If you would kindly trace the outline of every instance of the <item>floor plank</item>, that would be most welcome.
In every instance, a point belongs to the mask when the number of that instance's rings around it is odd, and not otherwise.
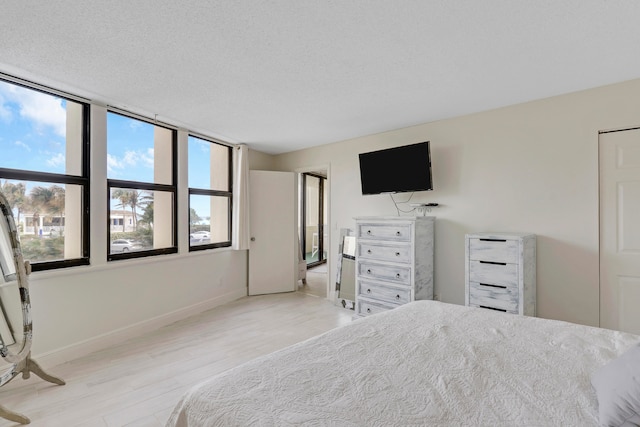
[[[293,293],[247,297],[172,324],[114,347],[47,369],[52,374],[62,378],[68,383],[63,386],[52,385],[33,375],[27,380],[18,377],[0,389],[0,405],[27,415],[32,421],[30,426],[151,427],[163,426],[173,407],[188,388],[204,379],[247,361],[317,335],[351,321],[352,311],[338,307],[327,300],[311,293],[293,292]],[[0,418],[0,427],[20,425]]]

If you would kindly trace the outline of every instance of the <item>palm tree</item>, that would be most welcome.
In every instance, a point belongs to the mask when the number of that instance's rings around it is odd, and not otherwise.
[[[199,217],[194,208],[190,208],[190,219],[189,217],[190,230],[193,231],[192,229],[194,225],[199,223],[202,219],[203,218]]]
[[[123,189],[117,189],[112,191],[111,199],[118,199],[120,203],[117,206],[122,208],[123,210],[130,205],[131,191]],[[125,230],[125,226],[124,215],[122,224],[123,228],[123,233]],[[135,217],[135,210],[134,212],[134,219]]]
[[[25,206],[26,202],[25,193],[26,195],[26,186],[24,182],[13,183],[6,180],[5,181],[0,188],[0,189],[9,203],[10,207],[16,210],[16,224],[20,224],[20,216],[22,211]]]
[[[60,224],[62,224],[62,220],[65,202],[65,189],[56,185],[52,185],[49,187],[37,186],[32,189],[30,193],[31,204],[34,209],[34,221],[39,217],[41,212],[48,213],[55,217],[58,213],[60,220]]]
[[[112,199],[118,199],[120,202],[119,206],[123,208],[130,207],[132,213],[134,229],[137,231],[138,227],[138,213],[137,215],[138,208],[144,207],[153,202],[153,196],[146,191],[119,189],[115,189],[112,194]],[[123,225],[123,232],[124,230],[124,223]]]
[[[154,210],[154,205],[153,201],[147,202],[143,210],[143,213],[140,219],[140,223],[144,223],[148,224],[151,229],[153,228]]]
[[[136,190],[130,190],[129,199],[129,205],[131,208],[133,218],[133,222],[134,228],[137,232],[138,226],[137,209],[140,204],[140,193]]]

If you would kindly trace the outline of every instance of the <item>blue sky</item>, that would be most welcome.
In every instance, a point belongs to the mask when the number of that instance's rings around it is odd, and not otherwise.
[[[56,173],[65,173],[66,129],[66,100],[15,85],[0,81],[0,167]],[[154,153],[154,125],[109,112],[107,123],[108,147],[107,169],[109,178],[145,182],[153,182]],[[189,137],[189,187],[209,188],[209,158],[210,143],[191,137]],[[209,216],[208,203],[202,203],[199,197],[198,203],[194,200],[194,207],[200,216]]]
[[[0,81],[0,167],[35,170],[47,172],[64,173],[65,167],[66,101]]]

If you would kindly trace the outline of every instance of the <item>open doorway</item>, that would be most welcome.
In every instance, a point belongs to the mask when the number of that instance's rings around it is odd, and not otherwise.
[[[326,170],[317,169],[317,170],[302,172],[299,180],[300,202],[299,231],[301,248],[303,248],[302,254],[307,266],[306,283],[300,291],[322,297],[327,297],[327,279],[328,275],[327,258],[329,242],[328,237],[328,191]]]

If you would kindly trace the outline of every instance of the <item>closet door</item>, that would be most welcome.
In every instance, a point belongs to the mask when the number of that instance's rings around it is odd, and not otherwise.
[[[254,295],[287,292],[296,290],[298,261],[297,246],[297,217],[296,174],[287,172],[259,171],[250,171],[250,234],[251,238],[249,252],[249,278],[248,291],[249,295]]]
[[[640,312],[638,304],[640,297],[640,129],[602,133],[599,138],[600,162],[600,326],[605,328],[640,334]]]

